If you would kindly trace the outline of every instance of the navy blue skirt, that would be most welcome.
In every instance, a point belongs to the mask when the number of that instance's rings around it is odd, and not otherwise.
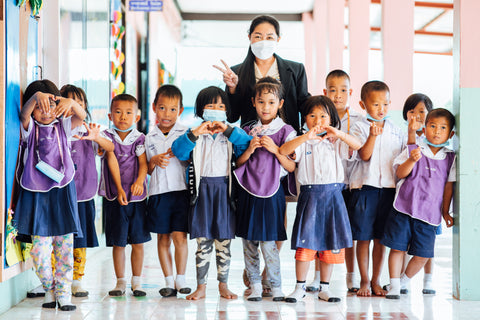
[[[230,207],[228,196],[228,177],[201,177],[197,201],[195,205],[190,210],[188,219],[190,236],[191,239],[202,237],[209,239],[233,239],[235,236],[235,217],[233,212]]]
[[[186,189],[181,191],[176,191],[153,195],[149,197],[147,208],[147,227],[150,232],[161,234],[169,234],[175,231],[182,232],[188,232],[188,227],[189,193]]]
[[[236,231],[236,235],[247,240],[258,241],[283,241],[287,239],[285,227],[285,214],[286,206],[284,190],[281,184],[278,190],[272,197],[266,198],[257,197],[249,193],[244,189],[240,187],[238,191],[237,227]]]
[[[63,188],[53,188],[47,192],[33,192],[20,188],[20,192],[15,212],[15,219],[17,223],[17,228],[19,233],[27,235],[48,236],[57,236],[71,233],[75,233],[77,237],[83,237],[78,211],[75,183],[73,181]]]
[[[352,247],[352,234],[347,211],[342,192],[344,186],[341,182],[336,184],[316,185],[307,185],[301,186],[301,190],[297,205],[297,212],[292,233],[291,245],[292,249],[305,248],[318,251],[335,250]]]
[[[78,202],[78,210],[81,228],[84,236],[82,238],[74,237],[74,248],[90,248],[98,246],[98,242],[96,230],[95,225],[95,215],[96,215],[94,198],[90,200],[86,201]]]

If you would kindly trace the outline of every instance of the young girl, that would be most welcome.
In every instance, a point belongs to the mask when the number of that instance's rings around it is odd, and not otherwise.
[[[46,291],[42,308],[55,308],[57,304],[63,312],[77,309],[71,302],[71,288],[73,273],[73,241],[74,233],[81,238],[82,234],[77,208],[77,197],[73,179],[75,171],[69,148],[68,138],[71,134],[71,129],[81,125],[86,114],[84,109],[72,99],[62,98],[55,84],[48,80],[41,80],[30,83],[23,96],[25,102],[20,115],[22,140],[25,147],[23,158],[19,162],[23,167],[18,175],[21,188],[15,214],[19,233],[32,236],[33,246],[31,252],[37,275]],[[51,254],[53,249],[56,260],[56,275],[52,274]]]
[[[101,155],[105,151],[113,151],[113,143],[100,136],[100,126],[91,123],[88,125],[80,126],[73,130],[74,135],[71,139],[71,153],[75,168],[74,180],[76,188],[78,209],[83,238],[74,237],[74,267],[73,272],[72,295],[76,297],[83,297],[88,296],[88,291],[84,290],[81,285],[81,280],[84,274],[86,259],[86,247],[97,247],[98,243],[95,225],[95,204],[94,199],[98,186],[98,174],[96,169],[95,158],[97,152]],[[61,95],[66,98],[74,99],[86,112],[88,121],[91,118],[88,109],[88,104],[85,92],[80,88],[69,84],[63,86],[60,91]]]
[[[283,105],[282,90],[281,84],[273,78],[267,77],[258,81],[254,88],[253,104],[256,110],[258,120],[253,125],[243,128],[249,135],[253,137],[248,148],[238,159],[237,164],[239,168],[235,170],[235,175],[241,187],[238,193],[237,228],[236,235],[243,238],[245,267],[251,288],[251,294],[246,298],[251,301],[260,301],[262,297],[262,289],[258,248],[260,246],[267,268],[267,277],[271,280],[273,301],[280,301],[285,299],[281,289],[281,279],[279,253],[275,241],[282,241],[287,239],[284,222],[286,206],[284,192],[280,182],[282,178],[295,169],[295,163],[285,156],[279,153],[279,146],[295,137],[296,133],[292,126],[287,125],[278,115]]]
[[[295,160],[299,165],[297,175],[301,190],[297,206],[297,213],[292,234],[292,249],[296,249],[296,268],[297,284],[295,290],[286,298],[286,302],[296,302],[305,296],[305,281],[310,262],[318,256],[320,263],[321,278],[318,299],[330,302],[339,302],[340,298],[332,297],[329,291],[329,284],[334,264],[344,263],[344,248],[351,247],[352,243],[351,229],[342,192],[344,185],[344,172],[342,160],[349,158],[349,149],[358,150],[361,146],[360,141],[348,134],[340,130],[341,124],[338,114],[332,101],[327,96],[312,96],[306,102],[303,116],[309,131],[303,135],[284,144],[280,149],[280,153],[286,155],[295,154]]]
[[[231,256],[230,249],[231,239],[235,238],[235,216],[231,207],[230,194],[232,182],[231,172],[232,148],[236,155],[241,155],[247,147],[251,138],[242,130],[236,127],[232,127],[225,123],[226,119],[226,112],[229,108],[228,100],[225,91],[213,86],[200,91],[195,102],[195,114],[205,121],[196,128],[189,130],[172,143],[172,152],[180,160],[192,160],[193,179],[189,179],[189,185],[194,187],[191,190],[191,209],[189,213],[189,231],[191,239],[197,239],[196,263],[197,273],[197,290],[187,297],[188,300],[197,300],[205,297],[206,285],[210,257],[215,244],[217,267],[217,278],[219,282],[219,294],[226,299],[237,299],[236,295],[229,290],[227,284]]]
[[[429,97],[424,94],[416,93],[409,96],[405,102],[403,109],[403,117],[405,121],[408,121],[408,144],[418,144],[424,137],[423,129],[425,125],[425,120],[428,114],[433,108],[433,104]],[[424,267],[424,272],[423,287],[422,294],[435,294],[436,292],[433,288],[432,278],[433,274],[433,258],[429,258]],[[437,236],[443,232],[440,224],[437,228]],[[405,271],[407,259],[404,259],[404,266],[402,270],[402,274]],[[408,288],[402,288],[400,293],[407,293]]]

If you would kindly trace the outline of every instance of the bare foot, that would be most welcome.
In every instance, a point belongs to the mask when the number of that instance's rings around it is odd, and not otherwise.
[[[237,299],[238,297],[238,296],[229,290],[227,284],[225,283],[220,282],[218,286],[219,290],[220,296],[226,299]]]
[[[382,288],[380,284],[376,283],[372,283],[371,288],[373,295],[380,296],[385,296],[387,293],[387,291]]]
[[[360,287],[360,288],[357,292],[357,296],[364,297],[370,297],[371,295],[371,289],[370,282],[363,282],[362,280]]]
[[[200,284],[199,286],[198,284],[196,291],[186,297],[187,300],[198,300],[203,299],[205,298],[206,288],[206,284]]]

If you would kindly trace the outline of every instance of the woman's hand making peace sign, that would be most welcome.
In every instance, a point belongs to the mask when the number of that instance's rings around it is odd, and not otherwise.
[[[224,60],[220,60],[224,66],[226,68],[225,69],[216,65],[212,66],[217,69],[223,73],[223,79],[224,83],[228,86],[229,90],[229,91],[232,95],[235,91],[238,84],[238,75],[234,73],[226,63]]]

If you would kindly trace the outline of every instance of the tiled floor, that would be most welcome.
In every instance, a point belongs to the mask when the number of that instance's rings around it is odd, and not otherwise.
[[[331,285],[332,291],[343,299],[341,303],[329,303],[317,300],[316,294],[308,294],[304,301],[294,304],[282,302],[274,302],[267,298],[260,302],[249,302],[244,299],[243,294],[245,288],[242,281],[243,257],[241,240],[235,239],[232,245],[232,260],[229,283],[230,289],[239,295],[239,299],[231,301],[219,298],[217,289],[216,272],[213,256],[209,277],[206,300],[192,302],[186,300],[184,295],[174,298],[161,298],[158,292],[164,283],[156,252],[156,241],[152,241],[145,246],[144,286],[148,296],[141,298],[134,298],[129,291],[125,297],[113,298],[108,296],[107,291],[113,288],[115,282],[110,248],[93,249],[89,252],[84,285],[91,293],[88,298],[72,298],[78,309],[74,312],[66,312],[41,309],[42,298],[26,299],[16,306],[0,316],[0,319],[127,319],[131,320],[148,319],[308,319],[346,319],[350,320],[405,319],[480,319],[480,302],[456,301],[451,294],[451,230],[444,229],[444,234],[437,238],[434,278],[437,296],[423,296],[421,292],[423,272],[413,279],[409,294],[396,301],[387,300],[381,297],[361,298],[346,294],[345,269],[343,265],[335,267]],[[293,290],[295,283],[294,253],[286,242],[281,252],[283,288],[285,295]],[[187,269],[187,280],[194,290],[195,284],[194,253],[197,245],[194,241],[190,241],[189,263]],[[289,232],[294,219],[295,205],[288,204]],[[388,280],[386,263],[381,281],[386,284]],[[313,279],[313,263],[308,279]]]

